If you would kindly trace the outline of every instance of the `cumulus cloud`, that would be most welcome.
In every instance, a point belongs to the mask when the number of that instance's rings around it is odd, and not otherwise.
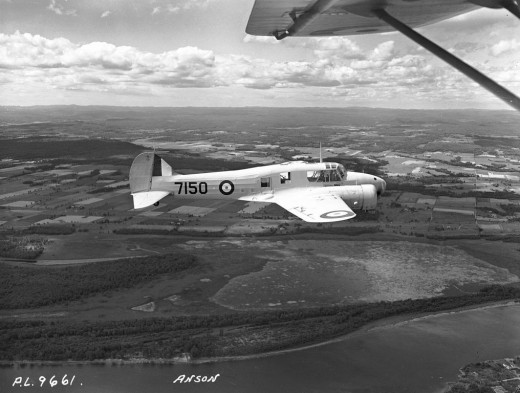
[[[20,81],[57,83],[57,87],[80,84],[86,81],[90,84],[161,84],[180,87],[188,86],[199,87],[207,87],[220,83],[212,76],[215,59],[213,52],[192,47],[186,47],[158,54],[141,51],[131,46],[117,46],[104,42],[94,42],[83,45],[77,45],[64,38],[49,39],[36,35],[17,33],[10,35],[0,34],[0,68],[10,70],[13,80]]]
[[[217,55],[212,51],[189,46],[159,53],[153,53],[129,46],[119,46],[106,42],[74,43],[64,38],[49,39],[41,36],[18,32],[12,35],[0,34],[0,69],[4,69],[2,82],[24,87],[44,85],[54,89],[103,92],[107,94],[153,94],[173,88],[207,88],[218,87],[252,89],[248,91],[272,90],[289,94],[306,89],[316,95],[325,94],[331,99],[364,99],[374,103],[403,99],[442,100],[446,97],[454,97],[463,101],[472,95],[477,88],[466,78],[449,67],[435,61],[426,53],[398,53],[394,41],[384,41],[371,50],[364,50],[354,41],[347,38],[337,37],[293,41],[281,44],[296,46],[309,51],[306,60],[285,61],[242,55]],[[483,70],[500,80],[514,82],[515,71],[493,63]],[[496,44],[495,52],[499,54],[516,47],[518,41],[514,39]],[[244,42],[255,44],[271,44],[267,40],[245,37]]]
[[[242,41],[245,43],[251,43],[272,44],[280,44],[284,42],[285,41],[278,40],[273,36],[257,36],[246,34]]]
[[[515,38],[514,38],[510,40],[502,40],[497,43],[498,44],[493,45],[491,49],[491,53],[495,56],[498,56],[506,53],[512,51],[516,51],[520,50],[520,41]]]
[[[252,58],[248,56],[216,56],[213,52],[193,47],[186,47],[157,54],[143,51],[129,46],[117,46],[104,42],[94,42],[82,45],[77,45],[63,38],[49,39],[36,35],[16,33],[10,36],[0,35],[0,68],[20,71],[17,76],[27,78],[45,77],[51,75],[65,75],[59,85],[84,83],[109,85],[110,83],[151,84],[178,87],[201,87],[237,85],[257,89],[280,88],[291,88],[307,86],[336,87],[385,83],[389,85],[404,83],[420,83],[431,78],[432,69],[420,55],[395,56],[393,41],[384,42],[371,51],[365,53],[353,42],[344,38],[333,37],[309,41],[302,44],[312,50],[316,59],[312,61],[276,61]],[[69,72],[77,77],[69,77]]]

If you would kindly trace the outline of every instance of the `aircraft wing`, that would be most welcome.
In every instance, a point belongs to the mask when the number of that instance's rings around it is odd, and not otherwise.
[[[335,222],[350,219],[357,216],[344,201],[337,195],[330,193],[322,193],[317,190],[307,189],[295,189],[279,191],[273,194],[263,195],[263,194],[239,198],[243,200],[265,202],[275,203],[305,221],[315,223]]]
[[[267,36],[273,35],[277,36],[277,32],[284,32],[298,20],[299,25],[297,31],[291,32],[291,36],[316,36],[349,35],[395,31],[392,27],[372,14],[372,10],[381,4],[381,1],[371,0],[256,0],[246,28],[247,34]],[[385,9],[395,17],[408,26],[415,27],[432,23],[458,15],[479,7],[467,0],[385,0]]]
[[[520,19],[520,0],[256,0],[245,31],[250,35],[273,36],[279,40],[287,37],[322,36],[336,36],[385,32],[396,30],[405,35],[476,82],[520,112],[520,98],[471,66],[415,31],[414,27],[429,24],[467,12],[479,7],[505,8]]]

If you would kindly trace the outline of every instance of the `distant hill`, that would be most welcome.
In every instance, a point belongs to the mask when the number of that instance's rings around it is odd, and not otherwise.
[[[66,139],[60,140],[50,137],[33,137],[14,139],[0,139],[0,157],[7,158],[25,160],[50,159],[62,158],[87,159],[93,160],[98,159],[106,159],[113,156],[128,156],[132,157],[142,152],[144,148],[130,143],[116,140],[102,139]]]
[[[58,125],[68,133],[111,137],[120,131],[133,131],[142,129],[209,130],[256,131],[284,128],[304,127],[309,128],[341,126],[347,124],[354,127],[369,127],[386,124],[390,126],[403,125],[409,126],[436,125],[435,129],[440,132],[460,132],[461,127],[472,130],[478,133],[488,129],[494,135],[517,134],[520,115],[514,111],[456,110],[413,110],[366,108],[359,107],[337,108],[275,108],[269,107],[219,108],[186,107],[181,108],[85,106],[65,106],[0,107],[0,135],[14,125],[22,125],[26,127],[35,122],[47,122],[52,130]],[[500,127],[494,127],[498,122]]]

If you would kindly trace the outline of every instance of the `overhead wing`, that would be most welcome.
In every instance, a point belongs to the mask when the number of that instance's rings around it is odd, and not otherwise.
[[[381,7],[382,1],[368,0],[256,0],[246,28],[247,33],[253,35],[276,35],[276,32],[284,32],[299,19],[302,26],[291,36],[315,36],[348,35],[386,32],[395,30],[383,21],[372,14],[373,9]],[[478,7],[474,4],[466,0],[385,0],[385,9],[395,17],[411,27],[415,27],[432,23],[470,11]],[[306,18],[299,18],[305,14],[310,15]]]
[[[246,30],[249,35],[272,35],[278,39],[293,36],[299,37],[308,36],[335,36],[387,32],[397,30],[411,39],[470,78],[520,112],[520,98],[447,51],[416,32],[413,28],[419,26],[432,23],[464,13],[478,7],[505,8],[520,19],[520,0],[256,0]]]
[[[344,201],[339,196],[329,193],[323,193],[318,190],[308,189],[289,189],[266,195],[262,194],[239,198],[244,200],[275,203],[298,217],[307,222],[317,223],[334,222],[350,219],[357,216]]]

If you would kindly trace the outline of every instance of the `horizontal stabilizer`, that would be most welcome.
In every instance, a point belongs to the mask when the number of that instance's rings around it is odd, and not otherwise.
[[[171,167],[159,156],[152,152],[145,152],[137,156],[134,160],[130,169],[129,181],[134,203],[134,209],[140,209],[150,206],[170,194],[166,191],[156,190],[152,190],[153,180],[158,178],[172,176],[173,172]]]
[[[134,209],[139,209],[151,206],[163,198],[170,194],[169,192],[161,191],[149,191],[147,192],[140,192],[132,194],[133,197]]]

